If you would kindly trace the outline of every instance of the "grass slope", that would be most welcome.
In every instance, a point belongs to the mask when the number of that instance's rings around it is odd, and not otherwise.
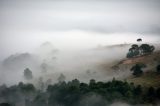
[[[118,67],[123,66],[129,66],[130,69],[133,65],[134,65],[138,63],[142,63],[147,65],[147,69],[144,69],[144,74],[142,76],[136,77],[132,75],[131,75],[125,79],[129,82],[132,82],[136,84],[137,85],[139,84],[143,86],[149,87],[151,86],[156,87],[160,87],[160,73],[159,75],[156,71],[156,68],[157,64],[160,64],[160,51],[157,51],[151,54],[146,55],[133,58],[129,59],[127,59],[120,61],[116,66],[115,64],[116,68],[118,65]]]
[[[137,85],[139,85],[139,84],[143,86],[150,87],[150,86],[155,87],[160,87],[160,74],[156,73],[158,72],[151,71],[149,72],[147,72],[142,75],[143,76],[137,77],[131,76],[127,78],[128,83],[129,82],[132,82]]]

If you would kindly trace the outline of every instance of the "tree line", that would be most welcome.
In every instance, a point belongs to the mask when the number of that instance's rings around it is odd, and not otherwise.
[[[127,58],[132,58],[138,56],[142,56],[143,55],[152,53],[155,49],[156,48],[152,45],[146,44],[141,44],[140,46],[136,44],[134,44],[130,47],[132,48],[129,48],[129,50],[127,54]]]
[[[97,81],[93,79],[88,83],[81,82],[77,79],[67,82],[63,81],[52,85],[49,85],[47,89],[45,91],[41,91],[41,90],[35,88],[33,84],[25,84],[21,82],[17,85],[14,85],[10,87],[8,87],[4,85],[0,86],[0,98],[1,102],[2,100],[4,101],[0,103],[0,106],[16,106],[16,104],[23,103],[27,106],[108,106],[114,102],[117,101],[123,101],[125,102],[133,105],[138,104],[156,104],[160,99],[160,86],[159,88],[149,87],[143,87],[140,85],[135,85],[134,83],[130,83],[126,81],[115,80],[114,77],[112,81],[105,82]]]

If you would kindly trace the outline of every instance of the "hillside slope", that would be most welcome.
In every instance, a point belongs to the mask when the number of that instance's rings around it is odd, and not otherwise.
[[[137,85],[140,85],[138,84],[148,87],[152,86],[153,87],[160,87],[160,74],[159,74],[154,71],[148,71],[150,72],[145,72],[142,76],[138,77],[131,76],[126,79],[128,82],[132,82]]]
[[[134,82],[132,83],[138,84],[149,87],[150,86],[156,87],[160,87],[160,74],[156,73],[156,67],[159,63],[160,65],[160,51],[157,51],[151,54],[146,55],[133,58],[127,59],[125,59],[121,61],[112,67],[113,69],[118,70],[122,70],[126,69],[127,71],[125,72],[130,74],[129,75],[127,78],[123,78],[129,82]],[[142,76],[138,77],[133,76],[131,70],[130,72],[130,68],[134,65],[138,63],[142,63],[147,65],[147,68],[143,69],[144,73]]]
[[[115,68],[125,67],[132,66],[135,64],[140,63],[147,64],[145,65],[150,66],[150,68],[158,64],[159,62],[160,64],[160,50],[159,50],[157,51],[156,51],[151,54],[149,54],[145,55],[132,58],[128,58],[123,60],[119,62],[117,62],[117,64],[111,67],[114,69]]]

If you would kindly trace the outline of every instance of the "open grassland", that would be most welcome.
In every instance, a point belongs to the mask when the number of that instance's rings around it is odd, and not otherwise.
[[[131,76],[127,78],[128,83],[129,82],[132,82],[137,85],[140,85],[138,84],[148,87],[152,86],[153,87],[160,87],[160,74],[159,74],[156,72],[150,71],[145,73],[141,76],[137,77]]]

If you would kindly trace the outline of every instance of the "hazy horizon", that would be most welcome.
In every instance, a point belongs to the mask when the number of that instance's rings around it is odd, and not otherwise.
[[[40,0],[31,0],[27,1],[23,0],[1,0],[0,3],[0,40],[1,60],[8,56],[12,54],[24,52],[32,52],[38,48],[42,43],[47,42],[51,42],[57,49],[64,50],[68,50],[94,48],[98,45],[108,45],[126,43],[135,43],[137,38],[142,38],[144,42],[149,42],[156,43],[160,40],[159,36],[160,32],[160,23],[159,25],[160,14],[159,10],[160,6],[160,2],[157,0],[133,0],[135,1],[127,0],[102,0],[98,1],[94,0],[74,0],[46,0],[48,1]]]

